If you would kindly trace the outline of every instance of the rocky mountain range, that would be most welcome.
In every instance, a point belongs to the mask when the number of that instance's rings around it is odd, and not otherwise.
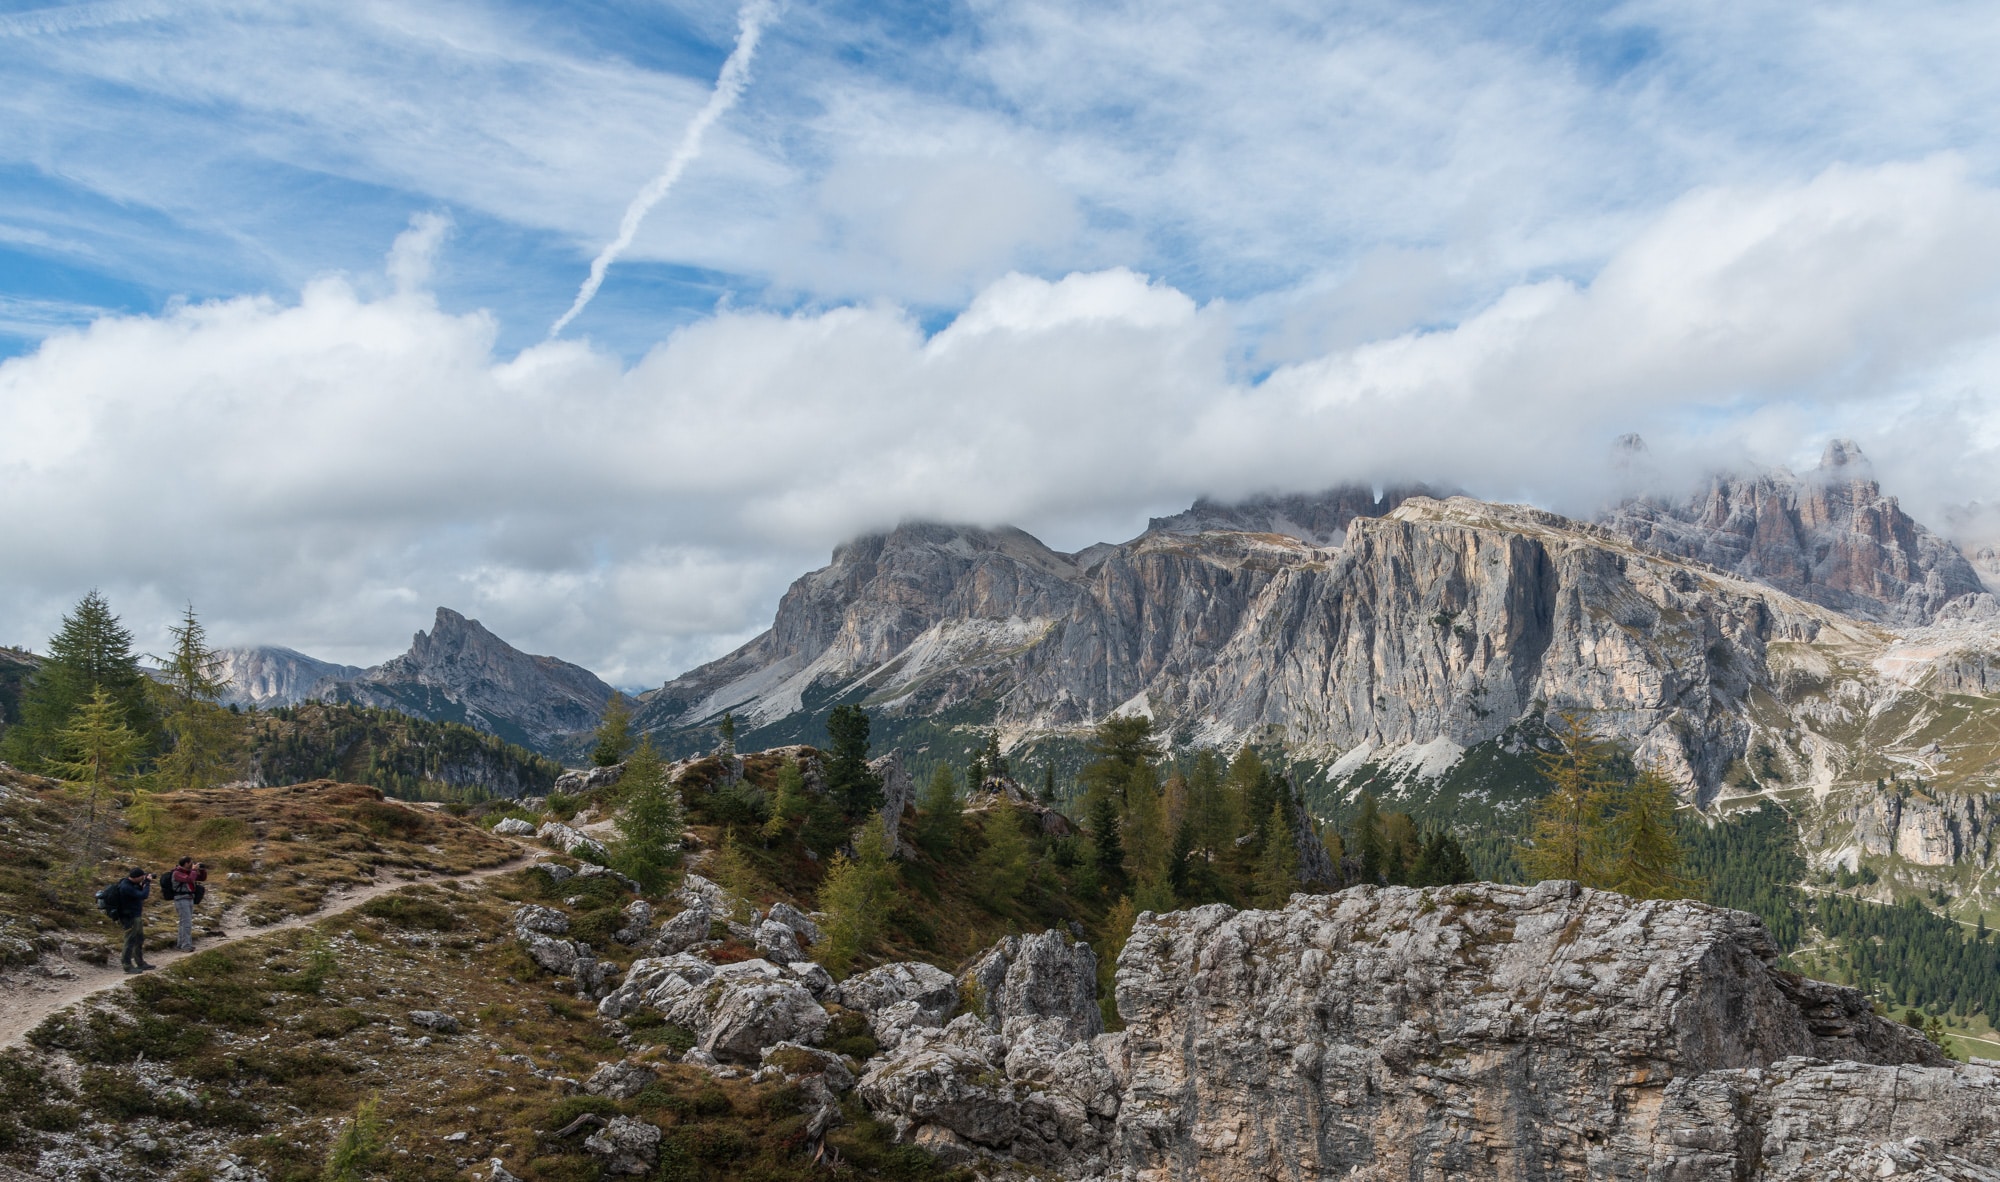
[[[1009,746],[1081,733],[1112,712],[1146,712],[1181,744],[1267,743],[1324,770],[1331,792],[1362,781],[1418,792],[1479,752],[1514,750],[1520,726],[1561,708],[1581,710],[1643,762],[1661,765],[1703,807],[1764,793],[1801,800],[1828,865],[1919,838],[1860,833],[1859,795],[1890,775],[1922,778],[1927,800],[2000,792],[2000,744],[1988,736],[2000,716],[2000,611],[1963,554],[1884,496],[1854,445],[1838,443],[1807,478],[1780,471],[1717,479],[1691,497],[1631,500],[1594,521],[1415,490],[1335,489],[1316,496],[1198,504],[1124,543],[1060,554],[1022,531],[914,523],[838,546],[829,565],[800,578],[782,598],[772,628],[742,648],[644,695],[639,725],[664,736],[705,728],[726,711],[778,742],[838,702],[862,702],[880,718],[975,722],[998,729]],[[1923,802],[1894,812],[1895,825],[1927,816]],[[1987,812],[1947,803],[1968,827]],[[1962,847],[1985,849],[1984,829],[1964,835]]]
[[[586,669],[554,657],[527,654],[506,643],[478,622],[440,606],[430,632],[417,631],[407,652],[383,664],[363,669],[323,662],[288,649],[268,647],[223,649],[224,669],[232,681],[231,700],[264,708],[312,700],[380,707],[431,721],[462,723],[543,754],[569,756],[597,724],[615,690]]]

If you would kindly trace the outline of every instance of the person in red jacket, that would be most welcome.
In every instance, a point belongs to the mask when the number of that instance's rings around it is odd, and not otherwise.
[[[175,903],[178,921],[176,948],[183,951],[192,951],[194,947],[193,932],[193,915],[195,906],[201,902],[205,894],[206,866],[185,855],[169,875],[163,893]]]

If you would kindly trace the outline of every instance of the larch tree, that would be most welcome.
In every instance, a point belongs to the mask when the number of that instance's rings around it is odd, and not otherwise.
[[[593,735],[595,741],[591,757],[594,767],[608,767],[624,761],[633,746],[632,727],[632,713],[623,694],[614,692],[606,704],[600,723]]]
[[[142,749],[143,743],[126,723],[121,703],[101,685],[73,715],[68,725],[55,733],[59,754],[45,765],[85,797],[84,817],[78,840],[77,861],[80,865],[97,857],[101,824],[115,794],[126,787],[128,777]]]
[[[1611,793],[1610,815],[1605,824],[1603,886],[1639,899],[1699,898],[1700,884],[1685,873],[1685,859],[1675,823],[1676,788],[1657,765],[1642,771],[1628,784]]]
[[[1299,858],[1297,848],[1282,803],[1274,804],[1266,822],[1264,848],[1258,859],[1253,885],[1255,899],[1260,907],[1277,907],[1283,905],[1297,886]]]
[[[164,790],[179,791],[218,784],[237,768],[243,745],[243,719],[218,703],[229,682],[223,674],[223,656],[208,645],[205,630],[189,604],[180,622],[169,629],[174,642],[172,650],[162,662],[160,691],[165,700],[164,727],[168,745],[159,760],[155,779]]]
[[[980,885],[981,902],[996,913],[1004,912],[1018,901],[1031,873],[1030,848],[1025,836],[1018,811],[1002,797],[986,813],[984,827],[985,844],[976,861],[976,878]]]
[[[1601,885],[1598,874],[1604,835],[1604,813],[1611,785],[1612,745],[1594,735],[1582,713],[1562,712],[1551,730],[1558,745],[1555,751],[1535,751],[1541,772],[1552,788],[1535,809],[1529,841],[1516,854],[1530,880],[1569,879],[1591,885]]]
[[[947,762],[939,761],[918,804],[920,815],[916,830],[916,843],[934,857],[943,857],[956,846],[962,829],[963,803],[959,794],[956,776]]]
[[[813,946],[812,955],[837,978],[844,978],[853,964],[879,937],[887,913],[893,902],[899,874],[890,858],[887,834],[880,815],[870,817],[857,840],[853,858],[838,853],[831,862],[819,896],[827,917],[822,927],[825,937]]]

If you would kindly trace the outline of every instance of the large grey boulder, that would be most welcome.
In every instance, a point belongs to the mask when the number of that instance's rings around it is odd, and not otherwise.
[[[1009,936],[980,956],[958,979],[961,991],[992,1032],[1010,1037],[1014,1028],[1030,1022],[1056,1021],[1069,1041],[1083,1041],[1103,1032],[1102,1014],[1096,999],[1097,956],[1089,945],[1052,928],[1036,936]]]
[[[629,945],[636,944],[644,938],[653,919],[654,913],[652,906],[643,899],[637,899],[628,904],[622,911],[626,921],[612,937],[619,943]]]
[[[656,1075],[651,1068],[641,1063],[621,1061],[602,1063],[583,1084],[582,1089],[586,1094],[603,1096],[616,1100],[630,1099],[656,1080]]]
[[[884,1050],[894,1050],[912,1030],[942,1027],[958,1002],[958,983],[949,973],[923,962],[894,962],[854,976],[840,984],[835,999],[846,1008],[860,1012],[867,1018],[872,1036]]]
[[[810,992],[795,980],[742,977],[724,981],[696,1045],[723,1060],[757,1061],[765,1048],[787,1041],[816,1042],[824,1035],[830,1017]]]
[[[657,954],[668,956],[687,951],[695,945],[708,940],[712,921],[712,912],[704,905],[696,905],[684,910],[661,926],[652,948]]]
[[[536,826],[530,822],[519,818],[503,818],[493,826],[493,832],[500,835],[526,837],[536,833]]]
[[[537,904],[526,904],[516,910],[511,919],[517,934],[536,933],[559,936],[567,934],[570,926],[568,917],[564,913]]]
[[[570,856],[601,863],[609,856],[604,846],[596,840],[567,825],[557,822],[546,822],[536,832],[537,839],[548,843]]]
[[[819,942],[822,938],[821,929],[809,916],[787,903],[780,901],[773,904],[765,918],[769,921],[782,924],[791,929],[802,943],[810,945]]]
[[[649,1173],[657,1162],[663,1134],[658,1127],[624,1116],[617,1116],[605,1127],[590,1135],[584,1143],[585,1148],[600,1160],[601,1167],[605,1172],[615,1175],[643,1175]]]

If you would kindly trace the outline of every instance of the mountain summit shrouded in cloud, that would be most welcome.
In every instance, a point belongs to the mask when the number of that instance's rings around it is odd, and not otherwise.
[[[1018,523],[1062,548],[1125,537],[1204,494],[1220,504],[1341,484],[1451,488],[1588,515],[1639,491],[1677,497],[1719,470],[1810,466],[1827,438],[1856,437],[1913,517],[1987,543],[2000,338],[2000,142],[1965,112],[1991,99],[2000,22],[1939,9],[1829,23],[1785,8],[1557,16],[1535,31],[1404,5],[1300,21],[1191,5],[1079,14],[1027,3],[907,24],[853,7],[791,8],[759,44],[756,74],[562,341],[538,342],[626,208],[703,105],[737,34],[735,5],[687,7],[644,19],[485,4],[426,12],[58,7],[0,17],[8,125],[33,130],[0,146],[0,458],[4,641],[39,644],[83,589],[99,584],[143,634],[191,599],[224,642],[277,641],[356,667],[392,656],[428,605],[453,602],[535,652],[560,652],[629,688],[658,682],[751,636],[791,577],[845,538],[912,519]],[[1631,431],[1651,445],[1638,459],[1612,446]]]

